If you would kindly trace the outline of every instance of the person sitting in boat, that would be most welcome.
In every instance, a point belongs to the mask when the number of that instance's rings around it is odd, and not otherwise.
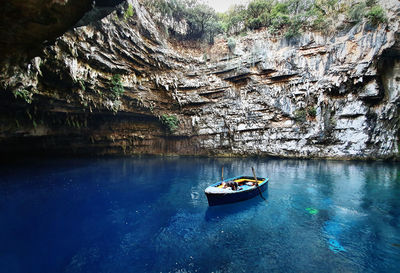
[[[222,182],[222,187],[225,188],[230,188],[235,191],[238,189],[238,185],[237,182],[233,181],[230,181],[226,182]]]
[[[252,181],[254,182],[247,182],[246,185],[251,186],[257,186],[258,182]]]

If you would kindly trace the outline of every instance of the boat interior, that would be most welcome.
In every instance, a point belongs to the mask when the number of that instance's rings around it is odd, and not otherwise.
[[[256,182],[259,184],[265,181],[265,178],[257,178],[257,182],[254,178],[250,177],[242,177],[232,180],[233,181],[237,183],[238,183],[238,190],[246,190],[254,187],[254,182]],[[215,187],[219,188],[223,188],[222,183],[222,181],[220,184]],[[227,182],[226,180],[225,182]]]

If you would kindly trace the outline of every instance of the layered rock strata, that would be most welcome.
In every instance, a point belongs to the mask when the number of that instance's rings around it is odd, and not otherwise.
[[[167,35],[161,30],[137,0],[129,0],[103,19],[73,29],[57,39],[54,45],[47,46],[41,54],[24,65],[7,65],[2,68],[1,83],[3,88],[1,102],[0,150],[4,153],[20,153],[143,154],[208,155],[223,156],[263,156],[352,159],[380,159],[399,158],[400,95],[399,2],[391,2],[389,24],[373,27],[364,22],[346,29],[335,35],[326,36],[316,33],[305,33],[301,37],[289,40],[272,36],[266,31],[260,31],[238,39],[234,52],[230,52],[224,42],[217,42],[218,52],[211,48],[205,55],[171,44]],[[168,127],[164,117],[175,116],[179,122],[177,129]],[[121,95],[114,92],[119,78],[124,90]]]

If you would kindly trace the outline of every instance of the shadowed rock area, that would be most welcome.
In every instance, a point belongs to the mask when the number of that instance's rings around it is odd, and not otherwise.
[[[21,58],[28,57],[33,57],[38,54],[43,42],[52,40],[61,35],[81,18],[91,7],[91,0],[26,0],[22,1],[2,1],[1,5],[0,28],[0,34],[2,38],[0,43],[1,63],[8,62],[18,62]]]
[[[343,30],[332,36],[325,36],[319,33],[305,33],[294,40],[272,36],[264,29],[238,39],[234,52],[229,51],[225,40],[219,39],[207,52],[206,59],[202,50],[194,50],[171,41],[153,20],[154,15],[148,13],[141,3],[135,0],[129,0],[115,7],[92,11],[71,30],[62,35],[27,62],[9,62],[2,66],[0,98],[0,151],[4,154],[160,154],[226,156],[264,156],[349,159],[398,159],[400,117],[399,113],[400,95],[399,4],[395,1],[388,1],[389,23],[373,27],[364,22]],[[165,120],[172,116],[179,122],[176,129]]]
[[[12,1],[4,1],[0,4],[1,9],[0,24],[0,34],[2,38],[0,42],[0,49],[1,65],[6,62],[17,63],[22,59],[33,57],[39,54],[44,45],[50,43],[65,32],[80,20],[86,14],[86,18],[93,20],[100,19],[107,15],[107,11],[111,11],[116,5],[122,2],[122,0],[98,0],[95,2],[92,0],[16,0]],[[90,21],[86,19],[86,24]]]

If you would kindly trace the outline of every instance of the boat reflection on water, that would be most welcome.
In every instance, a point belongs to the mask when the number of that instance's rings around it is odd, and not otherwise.
[[[268,207],[268,187],[262,194],[265,199],[265,201],[260,195],[251,199],[239,202],[216,206],[209,206],[205,213],[205,221],[217,221],[230,216],[247,212],[251,210],[255,210],[261,207]]]

